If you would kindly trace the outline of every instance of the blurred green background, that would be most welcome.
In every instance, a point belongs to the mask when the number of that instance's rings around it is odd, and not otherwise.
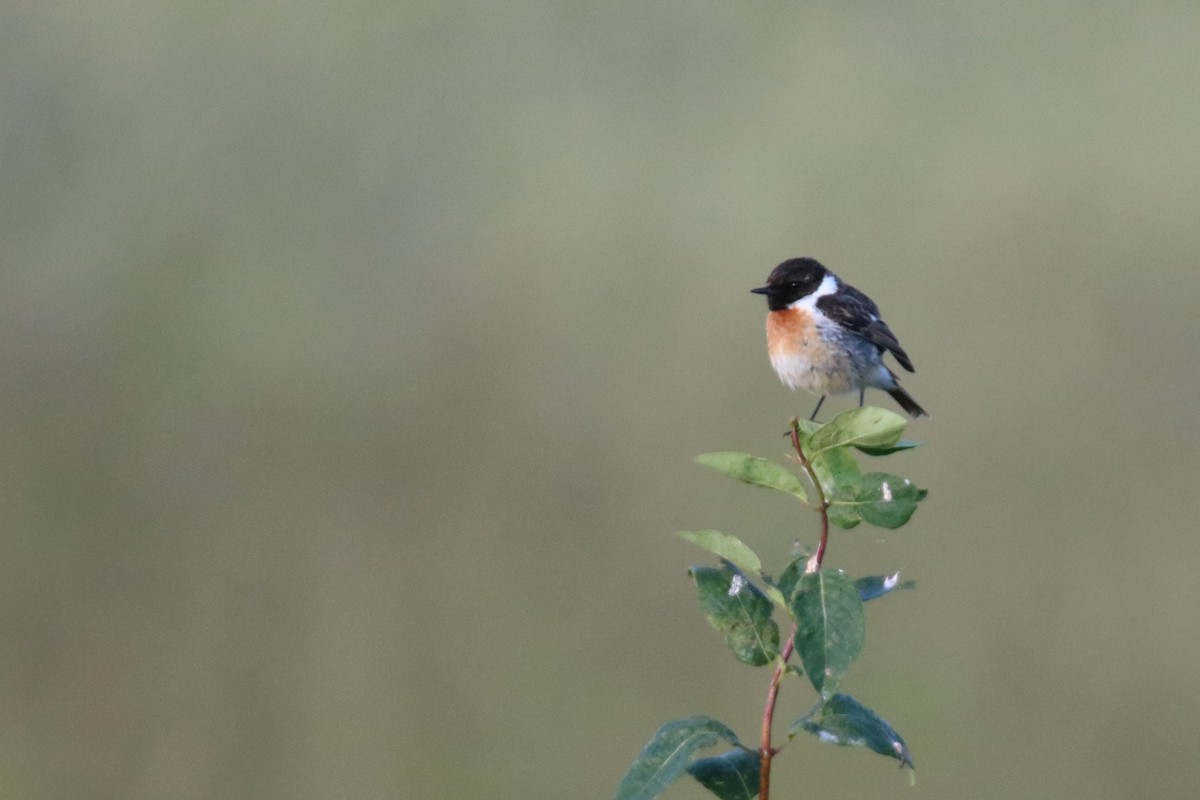
[[[931,490],[911,526],[894,533],[863,527],[836,537],[828,561],[861,576],[903,568],[919,589],[870,606],[867,648],[844,687],[897,726],[917,759],[915,791],[885,758],[799,739],[778,759],[774,785],[789,796],[962,798],[1195,797],[1200,704],[1196,522],[1200,515],[1196,300],[1200,297],[1200,6],[1193,3],[381,3],[10,2],[0,14],[0,195],[3,578],[0,582],[0,794],[7,797],[235,798],[606,797],[659,723],[698,712],[716,715],[752,741],[769,675],[737,664],[699,612],[685,569],[708,558],[670,533],[709,526],[739,535],[776,565],[814,521],[787,499],[739,485],[690,463],[697,453],[733,448],[781,458],[787,419],[813,402],[782,387],[765,360],[762,299],[749,294],[784,257],[814,255],[874,296],[919,369],[904,384],[934,414],[908,430],[926,445],[885,464]],[[780,699],[782,725],[809,708],[812,693],[794,681]],[[688,780],[671,797],[707,796]]]

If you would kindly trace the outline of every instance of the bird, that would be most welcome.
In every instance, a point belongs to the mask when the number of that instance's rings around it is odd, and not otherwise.
[[[766,296],[768,304],[766,327],[770,362],[783,383],[793,389],[801,388],[821,396],[809,419],[813,421],[827,396],[859,391],[859,406],[863,405],[866,387],[886,391],[899,406],[913,418],[930,415],[898,384],[897,376],[883,363],[884,352],[890,352],[900,366],[910,372],[915,371],[911,360],[881,316],[877,305],[867,295],[843,281],[814,258],[787,259],[772,270],[765,285],[750,292]]]

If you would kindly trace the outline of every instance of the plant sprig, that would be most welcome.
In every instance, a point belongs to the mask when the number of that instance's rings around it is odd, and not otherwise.
[[[854,451],[876,458],[912,449],[917,444],[899,439],[907,422],[886,409],[864,407],[841,413],[825,424],[792,419],[789,435],[800,475],[769,460],[738,452],[708,453],[695,460],[742,482],[788,494],[819,515],[819,536],[815,550],[794,556],[775,579],[763,571],[760,556],[735,536],[712,530],[682,531],[678,535],[717,556],[718,567],[698,566],[688,571],[696,585],[702,611],[740,662],[753,666],[773,664],[756,748],[744,745],[730,727],[708,716],[691,717],[664,724],[639,754],[617,788],[616,800],[651,800],[687,772],[721,800],[769,800],[772,761],[786,743],[773,744],[774,717],[783,679],[789,673],[804,673],[818,696],[816,705],[788,727],[787,742],[800,732],[809,732],[825,742],[864,747],[898,760],[912,774],[913,762],[907,745],[886,720],[839,689],[852,663],[861,652],[865,636],[864,603],[913,584],[900,582],[899,573],[855,579],[824,566],[832,525],[849,530],[863,522],[892,530],[906,525],[927,493],[904,478],[883,472],[861,473]],[[781,646],[776,610],[788,617],[790,633]],[[698,753],[723,741],[733,748],[718,755],[698,758]]]

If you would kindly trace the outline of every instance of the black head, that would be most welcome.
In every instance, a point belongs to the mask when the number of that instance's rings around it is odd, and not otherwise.
[[[765,286],[750,290],[754,293],[767,295],[769,310],[781,310],[787,308],[790,304],[816,290],[828,274],[828,270],[813,258],[794,258],[780,264],[770,273]]]

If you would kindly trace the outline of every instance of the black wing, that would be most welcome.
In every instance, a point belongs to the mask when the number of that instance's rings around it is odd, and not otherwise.
[[[883,350],[891,352],[901,366],[909,372],[915,371],[911,361],[888,326],[881,318],[876,304],[867,296],[852,286],[841,284],[839,291],[835,294],[823,296],[817,299],[816,305],[828,318]]]

